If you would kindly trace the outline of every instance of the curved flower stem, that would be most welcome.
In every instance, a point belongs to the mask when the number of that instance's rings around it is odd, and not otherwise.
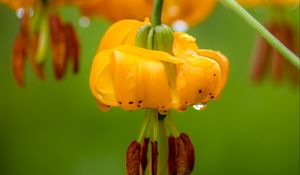
[[[152,12],[152,27],[154,27],[161,24],[161,19],[163,4],[163,0],[155,0],[154,3],[153,9]]]
[[[220,1],[236,13],[241,17],[251,26],[271,45],[279,52],[288,60],[294,65],[296,66],[299,71],[300,68],[300,64],[299,57],[298,57],[286,47],[275,37],[262,25],[250,14],[234,0],[218,0]]]

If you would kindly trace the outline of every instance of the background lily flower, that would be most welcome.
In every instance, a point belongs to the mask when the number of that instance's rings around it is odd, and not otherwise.
[[[269,8],[270,16],[266,21],[265,24],[269,31],[294,53],[299,55],[299,41],[297,35],[297,26],[291,23],[289,19],[285,16],[288,12],[287,8],[294,6],[299,6],[299,0],[258,0],[254,1],[244,0],[239,0],[240,3],[247,7],[260,7]],[[255,81],[261,81],[266,73],[268,69],[270,69],[272,79],[276,82],[282,81],[285,75],[292,81],[294,85],[298,86],[299,82],[299,73],[297,67],[293,66],[290,62],[283,58],[283,56],[271,46],[262,38],[258,37],[255,45],[255,49],[252,60],[253,60],[251,71],[251,78]]]
[[[114,22],[123,19],[133,19],[142,20],[146,17],[151,16],[152,8],[154,0],[112,0],[108,1],[102,0],[75,0],[75,3],[81,8],[83,15],[90,16],[98,16],[106,18]],[[213,0],[165,0],[164,4],[162,20],[164,23],[172,25],[178,28],[183,27],[185,30],[188,26],[192,26],[202,21],[211,13],[217,1]]]
[[[69,1],[54,0],[56,1],[38,0],[15,0],[17,1],[0,0],[3,3],[17,11],[17,15],[21,20],[21,26],[20,33],[16,38],[13,57],[13,67],[14,75],[18,85],[23,86],[24,84],[24,69],[25,59],[28,58],[34,70],[40,79],[44,79],[43,67],[45,60],[49,37],[51,41],[50,43],[51,47],[52,59],[55,76],[57,79],[61,79],[65,73],[68,58],[72,61],[74,73],[78,72],[79,48],[79,42],[75,32],[71,24],[61,22],[59,15],[56,13],[56,9]]]
[[[297,0],[238,0],[236,1],[243,5],[249,7],[266,6],[278,6],[282,7],[284,6],[299,5],[299,1]]]

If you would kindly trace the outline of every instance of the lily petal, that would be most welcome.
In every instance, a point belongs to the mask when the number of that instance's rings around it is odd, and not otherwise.
[[[182,55],[190,51],[196,51],[198,49],[198,45],[196,43],[196,39],[193,37],[185,33],[181,32],[174,32],[174,37],[173,50],[173,54],[176,56]]]
[[[187,105],[192,105],[200,103],[206,104],[210,100],[215,98],[220,92],[220,88],[223,84],[222,71],[220,65],[215,60],[205,57],[193,54],[195,55],[190,55],[185,57],[188,63],[177,65],[177,72],[176,83],[177,91],[179,99],[179,103],[176,108],[180,111],[185,110]]]
[[[137,31],[134,33],[136,33],[139,28],[145,24],[147,23],[135,20],[122,20],[120,21],[115,23],[111,26],[109,28],[102,38],[101,42],[98,48],[98,51],[109,49],[116,47],[122,44],[124,44],[124,42],[129,45],[134,45],[135,43],[136,42],[131,43],[127,41],[133,36],[132,32]],[[135,41],[135,34],[134,35],[134,40],[132,40],[130,41]],[[127,37],[130,36],[130,38]]]
[[[228,60],[224,55],[219,52],[218,52],[211,50],[200,49],[195,52],[199,55],[210,58],[214,60],[220,65],[222,73],[221,75],[222,79],[222,85],[220,86],[220,90],[217,95],[217,98],[221,92],[224,88],[228,80],[229,70],[229,64]]]
[[[112,77],[113,73],[111,65],[112,55],[112,50],[105,50],[107,51],[102,51],[97,54],[94,59],[92,66],[90,77],[90,87],[95,98],[102,103],[112,106],[116,106],[117,104],[115,97],[115,95],[113,86],[114,86]]]
[[[163,63],[155,58],[162,54],[160,52],[147,50],[149,51],[145,52],[145,49],[136,48],[136,50],[127,51],[120,49],[116,49],[114,52],[114,86],[116,98],[121,107],[126,110],[134,110],[146,107],[147,108],[160,108],[171,109],[171,99],[168,81],[168,77]],[[154,59],[150,58],[150,51]]]

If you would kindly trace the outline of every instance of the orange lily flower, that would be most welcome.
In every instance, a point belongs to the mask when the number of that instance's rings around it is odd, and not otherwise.
[[[251,70],[251,78],[255,81],[261,81],[266,72],[269,66],[271,69],[271,75],[273,80],[277,82],[281,81],[283,79],[284,75],[288,75],[294,84],[297,85],[299,84],[299,74],[298,69],[285,59],[284,59],[282,55],[271,46],[262,38],[258,37],[256,44],[256,49],[253,56],[253,64]],[[272,34],[282,42],[288,48],[295,53],[299,55],[299,48],[296,47],[299,45],[299,40],[297,38],[296,27],[291,24],[285,17],[286,8],[293,6],[299,6],[299,1],[297,0],[247,0],[238,0],[241,4],[247,7],[270,7],[272,11],[270,12],[274,12],[274,18],[271,18],[266,21],[266,26]]]
[[[14,44],[13,55],[13,68],[14,76],[19,86],[24,86],[24,66],[26,58],[28,58],[35,72],[40,79],[44,79],[43,65],[45,60],[45,56],[49,35],[51,41],[50,43],[51,47],[52,59],[55,76],[57,79],[61,79],[65,73],[67,60],[69,59],[72,61],[74,73],[78,72],[79,48],[79,43],[75,32],[71,24],[67,23],[62,23],[59,16],[55,13],[55,9],[60,5],[67,2],[59,0],[52,1],[42,0],[0,0],[0,1],[15,10],[17,10],[17,14],[21,21],[21,29]]]
[[[104,36],[100,44],[97,55],[95,56],[90,76],[90,86],[94,96],[101,103],[100,107],[105,110],[114,106],[118,106],[126,110],[136,110],[144,108],[154,108],[162,113],[166,113],[169,109],[185,110],[187,106],[202,103],[206,103],[219,96],[226,83],[228,75],[228,63],[226,57],[218,52],[210,50],[199,49],[193,37],[185,33],[175,32],[174,37],[173,54],[141,48],[135,46],[135,36],[139,28],[147,23],[133,20],[123,20],[111,26]],[[167,70],[165,63],[171,64],[175,66],[175,70]],[[170,76],[168,71],[173,71]],[[172,83],[174,87],[170,86]]]
[[[138,139],[133,141],[129,146],[126,153],[126,171],[127,175],[134,175],[145,174],[147,164],[149,164],[149,170],[151,175],[161,174],[180,175],[188,175],[193,171],[195,160],[195,154],[193,145],[187,134],[179,133],[174,124],[170,110],[185,111],[187,107],[193,105],[195,109],[200,110],[204,108],[208,102],[219,97],[226,84],[228,77],[229,66],[227,58],[220,53],[210,50],[200,49],[196,43],[195,38],[185,33],[177,32],[174,33],[167,25],[161,24],[161,17],[163,6],[163,0],[157,0],[154,5],[152,18],[153,22],[151,25],[148,19],[143,22],[132,20],[122,20],[112,25],[105,34],[100,44],[92,65],[90,76],[90,87],[93,95],[98,102],[100,109],[107,112],[111,107],[119,107],[125,110],[134,110],[145,109],[145,113],[144,122]],[[151,146],[150,162],[148,163],[148,148],[149,142]],[[148,134],[152,129],[153,135]],[[158,132],[160,136],[158,141]]]
[[[125,110],[135,110],[146,109],[145,121],[138,140],[131,143],[128,148],[126,155],[126,169],[128,175],[139,174],[144,174],[146,168],[148,163],[147,159],[148,145],[150,141],[149,136],[144,134],[146,127],[151,130],[151,119],[154,120],[153,132],[153,137],[151,141],[151,151],[150,174],[154,175],[157,174],[190,174],[194,166],[194,148],[190,139],[187,135],[183,133],[179,134],[172,121],[170,110],[175,109],[179,111],[185,111],[188,106],[195,105],[194,108],[199,110],[203,107],[210,101],[219,97],[226,84],[228,77],[229,66],[227,58],[220,53],[215,51],[202,49],[198,48],[195,38],[185,33],[177,32],[173,33],[167,26],[163,25],[151,27],[148,21],[142,22],[134,20],[122,20],[112,25],[105,34],[100,44],[92,65],[90,76],[90,87],[93,95],[98,102],[100,109],[107,112],[111,107],[119,107]],[[169,121],[170,128],[172,128],[169,135],[167,133],[165,119]],[[157,128],[159,125],[161,134],[160,141],[157,141]],[[164,156],[167,149],[169,151],[168,156]],[[167,148],[162,148],[165,144]]]

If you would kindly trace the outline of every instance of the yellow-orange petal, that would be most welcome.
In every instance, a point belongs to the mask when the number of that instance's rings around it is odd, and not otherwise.
[[[175,107],[179,110],[185,110],[187,105],[192,105],[200,103],[204,104],[211,100],[215,98],[219,95],[220,90],[219,90],[223,83],[223,77],[221,67],[218,62],[210,58],[205,57],[194,54],[192,55],[185,55],[186,63],[177,65],[176,90],[177,90],[179,102]]]
[[[117,104],[115,97],[113,79],[113,72],[111,64],[112,60],[112,55],[113,51],[111,50],[106,50],[98,53],[95,57],[93,62],[91,71],[90,76],[90,86],[93,96],[99,101],[104,104],[112,106],[116,106]]]
[[[185,33],[181,32],[174,32],[174,38],[173,49],[173,53],[176,57],[177,56],[187,53],[185,52],[196,51],[198,49],[198,45],[196,43],[196,39],[193,37]]]
[[[111,25],[102,38],[102,39],[98,48],[98,51],[102,50],[111,49],[120,45],[123,44],[124,44],[125,41],[127,45],[132,45],[136,44],[134,42],[132,43],[128,42],[128,37],[135,37],[135,34],[132,34],[132,32],[136,31],[142,26],[147,23],[134,20],[122,20],[118,22],[117,22],[112,25]],[[134,41],[136,40],[132,40],[130,41]]]
[[[158,51],[141,48],[134,46],[127,45],[123,45],[116,48],[114,49],[125,53],[125,52],[129,54],[135,55],[143,59],[154,59],[158,61],[162,61],[170,63],[177,64],[184,63],[184,61],[183,60],[171,55],[167,53],[162,51]]]
[[[116,99],[121,107],[126,110],[134,110],[144,108],[161,108],[166,110],[171,108],[171,98],[168,80],[168,76],[165,70],[164,63],[157,59],[156,60],[157,55],[156,54],[160,55],[157,51],[145,50],[147,49],[140,50],[140,48],[136,48],[137,50],[133,52],[129,52],[121,49],[116,49],[114,52],[114,86]],[[153,58],[149,57],[148,56],[147,52],[152,52]]]
[[[218,93],[217,93],[216,97],[218,97],[221,92],[224,88],[227,82],[229,74],[229,64],[228,60],[224,55],[219,52],[211,50],[200,49],[195,52],[198,54],[198,55],[210,58],[214,60],[220,65],[222,73],[221,75],[222,79],[222,85],[218,88],[220,88]]]

